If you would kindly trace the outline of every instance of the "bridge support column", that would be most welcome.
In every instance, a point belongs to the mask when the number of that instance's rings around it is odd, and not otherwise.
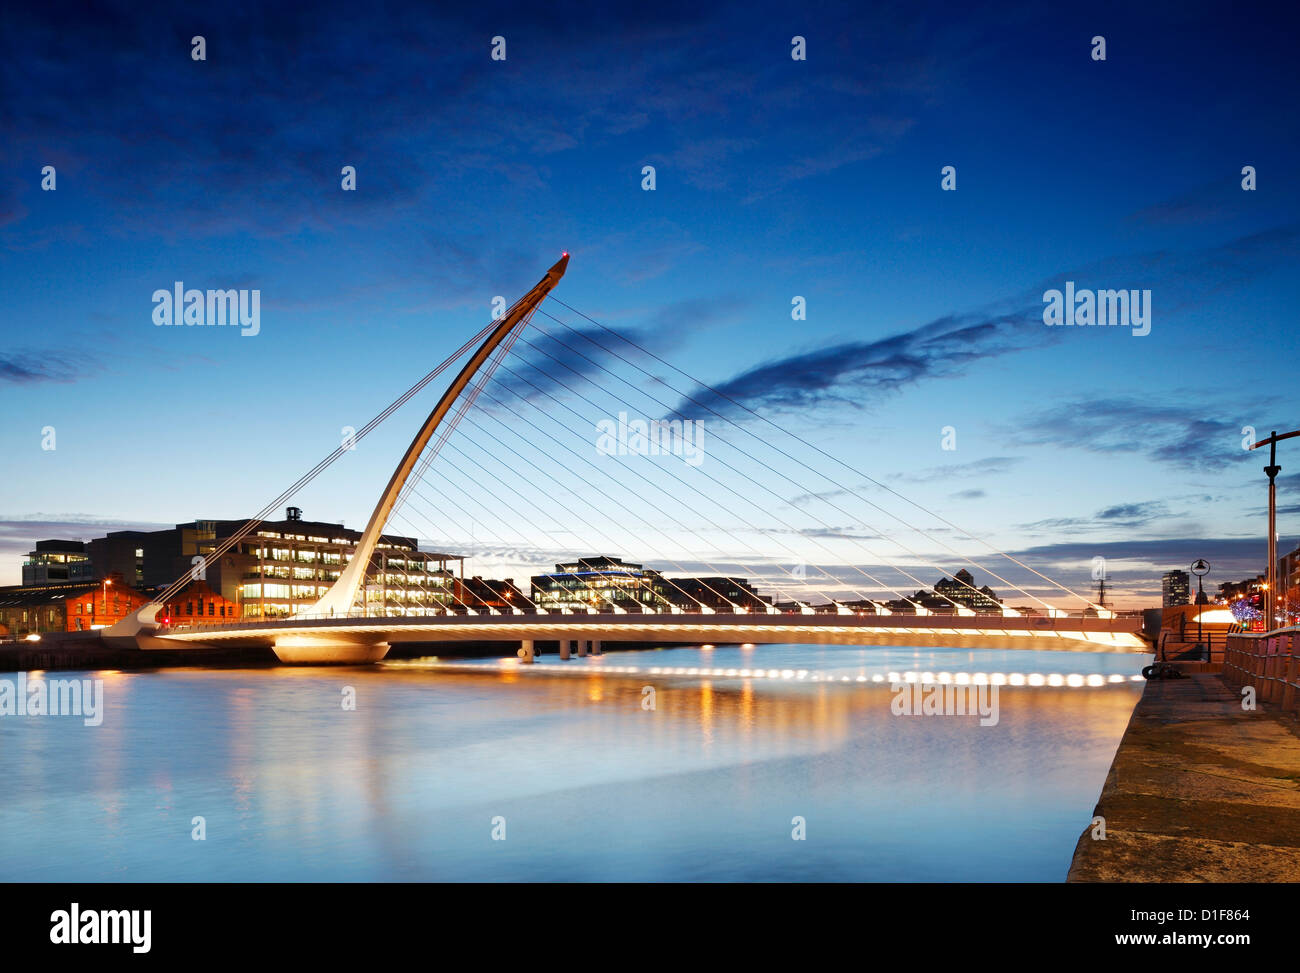
[[[535,649],[533,640],[522,640],[520,649],[518,651],[518,656],[524,664],[531,664],[535,662]]]
[[[603,654],[602,645],[600,640],[594,640],[590,642],[592,654],[598,656]]]
[[[275,640],[273,650],[279,660],[287,664],[310,665],[353,665],[373,663],[382,660],[389,650],[389,643],[383,642],[372,644],[354,644],[332,641],[328,639],[296,636],[283,636]]]
[[[579,657],[586,657],[588,654],[588,641],[584,639],[577,640],[578,652]]]
[[[559,642],[560,659],[566,661],[570,659],[571,655],[571,645],[570,640],[566,638],[562,638]]]

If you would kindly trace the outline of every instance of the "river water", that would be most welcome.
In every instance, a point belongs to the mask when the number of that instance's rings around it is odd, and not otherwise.
[[[49,673],[46,678],[100,678],[104,686],[104,716],[98,727],[73,717],[0,716],[0,880],[73,881],[467,880],[596,881],[1062,881],[1142,685],[1134,679],[1146,656],[1090,653],[794,646],[720,647],[610,653],[561,665],[553,654],[531,668],[500,660],[414,660],[363,668],[172,669],[146,672]],[[996,726],[970,716],[895,715],[890,681],[890,679],[998,680]]]

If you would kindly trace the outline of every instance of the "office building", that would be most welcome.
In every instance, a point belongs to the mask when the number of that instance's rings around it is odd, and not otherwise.
[[[206,583],[217,597],[237,606],[242,617],[284,617],[308,609],[338,577],[351,558],[362,533],[335,523],[305,521],[298,507],[288,507],[284,520],[264,521],[217,558],[215,551],[245,526],[242,520],[200,520],[157,531],[118,531],[90,541],[85,545],[94,579],[116,574],[137,590],[158,591],[188,573],[193,581]],[[442,614],[456,603],[452,563],[463,564],[462,556],[419,551],[417,538],[383,534],[377,545],[356,605],[372,614],[405,615]]]
[[[1165,573],[1162,577],[1162,606],[1167,608],[1188,605],[1190,601],[1190,580],[1188,572],[1176,569]]]

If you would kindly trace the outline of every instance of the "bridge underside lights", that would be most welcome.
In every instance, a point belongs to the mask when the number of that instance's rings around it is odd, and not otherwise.
[[[241,622],[173,631],[155,647],[272,646],[283,661],[354,661],[364,657],[367,646],[384,653],[392,643],[408,642],[600,640],[607,645],[612,642],[751,643],[798,643],[988,649],[1024,649],[1111,652],[1146,652],[1150,650],[1137,633],[1141,619],[1015,617],[1000,619],[995,628],[990,619],[931,616],[913,619],[904,627],[893,616],[711,615],[685,621],[682,615],[522,615],[386,618],[294,619],[288,622]]]

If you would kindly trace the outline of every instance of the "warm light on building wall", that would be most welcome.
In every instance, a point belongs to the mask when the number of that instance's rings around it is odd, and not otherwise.
[[[1226,608],[1216,607],[1199,613],[1195,620],[1202,624],[1236,624],[1238,620],[1235,618],[1230,610]]]

